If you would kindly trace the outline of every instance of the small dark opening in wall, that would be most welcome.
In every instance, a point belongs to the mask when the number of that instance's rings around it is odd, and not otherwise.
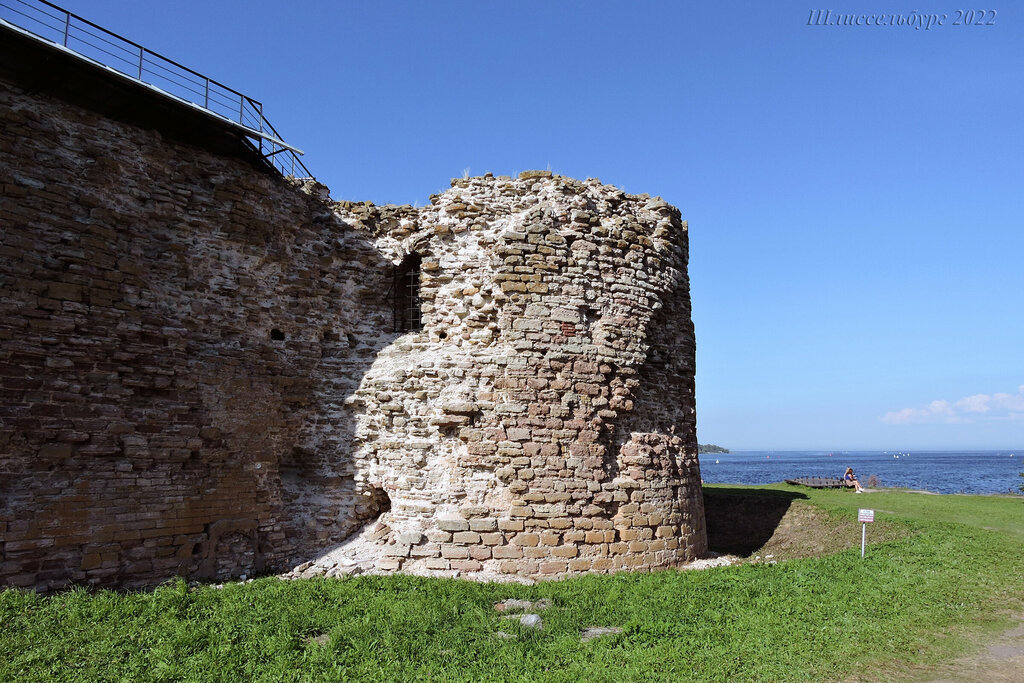
[[[391,502],[390,498],[382,488],[373,488],[367,492],[366,496],[357,507],[357,514],[360,518],[368,521],[379,518],[391,509]]]
[[[279,329],[273,328],[270,333],[270,339],[277,341],[284,341],[285,337],[284,333]]]
[[[440,330],[442,331],[438,331],[437,335],[440,340],[442,340],[446,339],[447,335],[446,331]]]
[[[421,268],[422,257],[418,254],[412,253],[405,257],[401,264],[393,268],[392,296],[394,331],[399,332],[413,331],[422,329],[420,290]]]

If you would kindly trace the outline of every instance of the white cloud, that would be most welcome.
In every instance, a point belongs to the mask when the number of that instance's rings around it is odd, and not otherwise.
[[[983,394],[976,394],[961,399],[957,401],[956,406],[963,411],[969,413],[987,413],[990,409],[991,396]]]
[[[952,424],[982,420],[989,421],[1024,421],[1024,385],[1020,385],[1016,394],[1002,393],[988,394],[976,394],[964,397],[952,403],[946,400],[936,400],[920,408],[905,408],[898,411],[889,412],[880,418],[882,422],[895,425],[937,423]]]

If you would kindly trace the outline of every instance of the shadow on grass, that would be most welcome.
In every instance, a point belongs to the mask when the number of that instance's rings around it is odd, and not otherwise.
[[[807,499],[807,495],[798,491],[787,491],[714,486],[704,488],[704,503],[709,549],[719,553],[728,553],[746,557],[766,544],[773,535],[794,500]]]

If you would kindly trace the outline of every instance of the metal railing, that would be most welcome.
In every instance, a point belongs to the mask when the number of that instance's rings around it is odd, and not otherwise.
[[[0,0],[0,22],[66,50],[97,65],[111,69],[164,95],[197,106],[206,112],[240,127],[255,150],[276,169],[283,174],[299,178],[313,178],[311,174],[298,157],[303,152],[283,142],[276,130],[264,116],[261,103],[223,84],[44,0]]]

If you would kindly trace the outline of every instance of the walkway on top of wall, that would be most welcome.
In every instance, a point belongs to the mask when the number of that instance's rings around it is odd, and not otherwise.
[[[0,32],[3,36],[0,70],[32,80],[34,87],[47,86],[58,90],[60,95],[91,100],[91,104],[110,104],[104,100],[111,90],[97,85],[102,81],[118,81],[135,89],[135,97],[144,94],[151,100],[155,97],[178,108],[185,107],[231,133],[232,137],[242,142],[265,163],[283,175],[312,179],[311,174],[298,158],[303,152],[283,141],[280,135],[264,116],[262,103],[45,0],[0,0]],[[86,79],[84,84],[66,77],[73,73]],[[170,107],[156,107],[166,114]],[[90,94],[89,87],[98,91]]]

